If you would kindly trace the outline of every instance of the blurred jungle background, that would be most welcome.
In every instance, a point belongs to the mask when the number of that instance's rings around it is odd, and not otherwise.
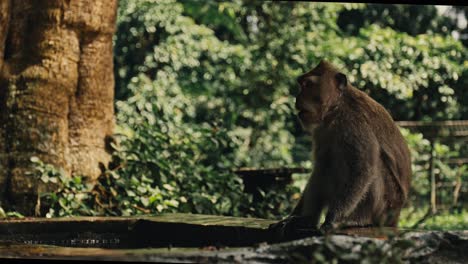
[[[117,125],[115,151],[112,164],[100,178],[97,185],[90,187],[79,174],[72,178],[63,177],[62,171],[33,157],[43,182],[64,182],[57,191],[42,194],[41,199],[51,205],[46,216],[93,215],[126,215],[184,212],[278,219],[287,215],[297,201],[310,173],[294,174],[290,183],[271,185],[253,193],[246,190],[243,178],[235,171],[241,168],[267,169],[276,168],[313,168],[310,158],[311,142],[301,129],[295,116],[294,97],[297,92],[295,78],[325,58],[344,70],[353,85],[363,90],[389,110],[396,121],[431,121],[468,120],[468,64],[467,55],[468,35],[466,24],[467,7],[410,5],[315,3],[308,2],[212,1],[185,1],[120,0],[118,10],[117,31],[114,37],[115,105]],[[401,217],[400,226],[436,229],[468,229],[468,148],[466,143],[468,126],[459,125],[460,136],[426,134],[424,129],[401,128],[412,150],[413,174],[411,198]]]

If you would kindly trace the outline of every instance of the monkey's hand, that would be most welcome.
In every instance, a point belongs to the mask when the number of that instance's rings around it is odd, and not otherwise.
[[[310,217],[304,216],[300,216],[292,215],[280,221],[269,226],[269,230],[273,232],[275,240],[282,241],[296,239],[309,236],[320,235],[321,233],[316,227],[311,225]]]

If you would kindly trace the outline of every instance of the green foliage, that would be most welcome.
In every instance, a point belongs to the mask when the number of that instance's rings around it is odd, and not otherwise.
[[[263,218],[270,219],[280,219],[285,217],[292,211],[299,200],[300,196],[300,188],[296,186],[292,185],[288,185],[286,188],[278,186],[273,186],[266,190],[259,189],[260,193],[260,198],[255,201],[250,201],[248,208],[243,208],[242,212],[244,216],[250,216]]]
[[[464,209],[459,210],[443,211],[433,216],[431,216],[424,222],[417,226],[418,229],[431,230],[468,230],[468,212]],[[422,207],[416,207],[406,208],[402,211],[399,224],[399,227],[404,228],[414,228],[415,224],[419,221],[424,217],[428,210],[427,205]]]
[[[368,4],[366,5],[354,6],[345,10],[339,14],[337,23],[343,31],[352,34],[357,34],[360,28],[374,24],[383,27],[389,27],[397,31],[404,32],[413,36],[430,32],[446,34],[457,29],[456,21],[446,16],[438,16],[436,7],[432,5],[399,5],[377,4]]]
[[[37,157],[31,157],[31,162],[36,165],[34,175],[39,178],[39,184],[42,185],[46,184],[49,185],[53,184],[56,188],[39,188],[39,202],[36,206],[36,213],[41,213],[41,206],[47,210],[46,217],[59,216],[82,215],[95,215],[97,214],[89,204],[89,201],[92,201],[96,195],[92,192],[93,184],[88,183],[80,176],[68,177],[63,169],[59,169],[52,165],[43,162]]]
[[[229,172],[235,167],[243,164],[242,159],[250,157],[244,152],[239,152],[252,130],[232,126],[238,118],[239,109],[245,96],[241,90],[242,81],[235,78],[251,66],[250,55],[240,46],[220,41],[212,30],[204,26],[195,24],[191,18],[182,14],[183,9],[182,5],[173,1],[166,1],[157,5],[152,1],[128,2],[121,3],[118,28],[122,35],[117,34],[115,45],[119,82],[129,88],[128,98],[117,103],[118,113],[118,120],[126,137],[121,140],[126,154],[122,159],[127,161],[127,166],[119,173],[139,178],[143,176],[161,184],[169,185],[182,193],[171,193],[166,196],[171,199],[180,195],[187,202],[177,207],[177,211],[205,213],[232,214],[236,215],[244,199],[249,199],[248,194],[241,197],[242,184],[237,176]],[[137,47],[139,53],[146,52],[140,56],[135,56],[132,47]],[[129,58],[141,58],[139,62],[127,63]],[[225,93],[231,94],[226,99],[219,95]],[[167,12],[171,17],[158,14]],[[135,32],[130,35],[124,32]]]
[[[124,164],[116,173],[123,178],[116,181],[122,190],[135,193],[129,201],[123,204],[129,206],[136,205],[146,208],[156,207],[155,212],[171,212],[175,211],[211,214],[223,214],[238,215],[239,206],[243,203],[242,184],[240,178],[231,172],[232,164],[229,154],[235,146],[225,129],[214,124],[203,123],[199,124],[188,123],[183,121],[184,111],[188,108],[183,105],[184,99],[179,87],[168,76],[161,73],[155,82],[143,76],[132,80],[130,85],[134,95],[127,100],[118,102],[117,105],[120,110],[117,116],[118,120],[121,125],[121,144],[118,157],[119,163]],[[121,208],[129,214],[133,210]],[[180,100],[170,100],[179,96]],[[180,113],[174,112],[179,107]],[[133,183],[128,187],[128,181]]]
[[[11,211],[5,212],[5,211],[1,206],[0,208],[0,218],[23,218],[25,217],[21,214],[15,211]]]
[[[461,103],[454,90],[467,88],[459,87],[459,79],[467,69],[463,65],[467,54],[460,42],[454,40],[450,37],[443,37],[439,35],[429,34],[420,35],[413,37],[400,33],[388,28],[384,29],[374,26],[361,29],[359,36],[349,38],[347,48],[334,53],[343,56],[345,64],[351,66],[348,70],[354,78],[350,79],[360,88],[368,92],[371,96],[390,110],[396,120],[441,120],[462,118],[459,108]]]
[[[438,183],[442,186],[437,189],[438,196],[437,198],[439,205],[443,205],[443,207],[456,207],[467,202],[462,199],[457,206],[453,205],[453,192],[457,178],[460,177],[462,182],[468,181],[467,165],[447,164],[448,159],[459,157],[464,154],[460,150],[461,144],[453,144],[449,145],[435,141],[433,149],[433,170]],[[424,138],[422,134],[418,133],[411,133],[405,129],[401,129],[410,148],[412,159],[412,168],[413,172],[411,186],[410,206],[414,206],[418,208],[422,206],[427,202],[430,192],[429,169],[431,148],[430,141]]]

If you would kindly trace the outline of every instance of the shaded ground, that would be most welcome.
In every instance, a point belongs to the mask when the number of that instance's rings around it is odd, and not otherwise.
[[[288,242],[271,244],[266,242],[273,238],[266,228],[272,221],[261,219],[254,219],[196,215],[175,214],[155,217],[136,217],[130,218],[110,217],[94,218],[84,217],[76,218],[32,219],[0,221],[0,263],[17,258],[26,259],[47,259],[142,262],[231,263],[298,263],[324,260],[348,263],[355,263],[367,260],[373,263],[396,263],[401,262],[420,263],[466,263],[468,259],[468,231],[436,232],[413,231],[395,236],[394,230],[362,229],[349,229],[335,235],[311,237]]]

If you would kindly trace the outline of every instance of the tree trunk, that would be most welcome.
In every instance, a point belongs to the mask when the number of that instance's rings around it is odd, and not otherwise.
[[[106,138],[112,135],[114,124],[113,99],[114,87],[112,51],[112,36],[115,30],[117,0],[24,0],[20,1],[0,0],[0,180],[2,204],[29,215],[33,212],[38,191],[38,180],[32,173],[33,166],[30,160],[31,156],[37,156],[43,161],[64,169],[67,175],[84,175],[93,181],[100,175],[102,165],[106,166],[110,159],[110,153],[106,152]]]

